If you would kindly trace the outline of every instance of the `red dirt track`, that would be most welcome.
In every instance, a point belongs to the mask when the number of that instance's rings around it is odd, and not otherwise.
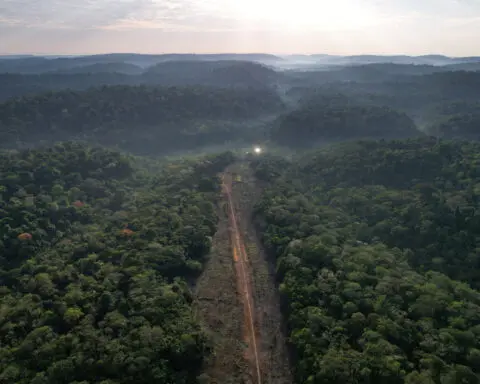
[[[236,273],[238,290],[244,309],[244,330],[243,334],[244,340],[249,346],[246,350],[245,357],[249,364],[251,369],[251,374],[256,384],[262,384],[262,380],[259,355],[257,345],[258,345],[257,334],[255,327],[254,308],[251,277],[248,271],[248,258],[243,240],[240,232],[231,194],[232,188],[232,180],[228,173],[223,175],[222,180],[222,188],[227,200],[228,206],[229,226],[232,250]]]
[[[275,282],[275,262],[269,259],[256,232],[253,212],[253,208],[263,192],[248,163],[239,161],[231,165],[220,174],[222,185],[222,197],[217,205],[218,225],[216,232],[212,239],[212,247],[204,269],[196,283],[194,307],[195,313],[212,343],[212,351],[204,363],[203,372],[199,377],[199,382],[211,384],[293,384],[278,291]]]

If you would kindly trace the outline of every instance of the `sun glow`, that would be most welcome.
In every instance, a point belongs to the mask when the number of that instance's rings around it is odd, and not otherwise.
[[[320,29],[353,28],[369,25],[375,22],[375,15],[372,9],[362,6],[357,2],[349,0],[324,1],[320,0],[227,0],[230,11],[234,12],[238,18],[246,21],[277,25],[283,27],[299,29],[311,28]]]

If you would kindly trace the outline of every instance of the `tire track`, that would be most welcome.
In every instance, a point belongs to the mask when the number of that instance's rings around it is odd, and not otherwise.
[[[247,272],[247,255],[245,250],[245,246],[241,238],[238,226],[238,222],[235,211],[231,192],[232,184],[231,177],[227,174],[222,174],[222,188],[227,200],[229,208],[229,220],[230,226],[233,258],[237,273],[237,280],[239,292],[244,305],[244,314],[246,323],[244,336],[248,344],[251,353],[246,356],[251,365],[252,376],[256,377],[255,384],[262,384],[262,380],[259,356],[257,344],[257,338],[254,323],[253,300],[251,276]]]
[[[240,236],[247,262],[246,264],[248,275],[251,279],[252,299],[257,345],[259,356],[262,384],[292,384],[293,380],[291,372],[288,350],[285,335],[285,324],[281,315],[279,294],[277,289],[275,277],[276,273],[274,260],[269,260],[263,248],[255,227],[253,208],[260,198],[263,190],[256,180],[248,162],[238,162],[228,168],[226,173],[237,181],[231,184],[231,193]]]

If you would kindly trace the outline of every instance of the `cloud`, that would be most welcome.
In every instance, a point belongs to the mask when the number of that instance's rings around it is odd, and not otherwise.
[[[98,29],[103,30],[157,29],[169,31],[206,30],[217,31],[238,29],[238,21],[234,13],[225,10],[230,9],[227,3],[235,0],[92,0],[0,0],[0,27],[22,26],[28,28],[47,30],[67,29],[72,30]]]
[[[299,29],[326,30],[352,29],[425,18],[456,18],[480,16],[480,0],[364,0],[360,2],[356,0],[42,0],[0,0],[0,26],[21,26],[40,29],[93,29],[124,30],[141,28],[146,29],[218,31],[224,30],[253,29],[279,30],[291,27]]]
[[[371,2],[382,14],[394,14],[413,15],[431,17],[467,17],[473,15],[471,13],[479,15],[480,11],[480,0],[397,0],[366,0]]]
[[[150,20],[158,16],[157,2],[150,0],[46,0],[42,1],[34,0],[1,0],[0,5],[0,21],[3,25],[7,22],[28,27],[47,29],[61,28],[74,29],[94,28],[106,26],[121,20],[134,19]],[[165,2],[162,10],[167,12],[172,9],[170,5],[176,1]]]
[[[379,50],[405,52],[448,51],[453,53],[478,51],[478,43],[473,43],[480,24],[480,0],[189,0],[0,0],[0,52],[37,52],[138,51],[219,51],[251,50],[323,52],[327,49],[331,51],[372,51]]]

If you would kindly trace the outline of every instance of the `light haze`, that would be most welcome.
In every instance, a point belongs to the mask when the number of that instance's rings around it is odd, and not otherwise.
[[[292,53],[369,54],[404,54],[417,55],[435,53],[456,56],[480,55],[480,2],[476,0],[302,0],[64,0],[1,0],[0,5],[0,54],[87,54],[113,52],[158,53],[176,52],[215,53],[233,53],[262,52],[282,54]]]

